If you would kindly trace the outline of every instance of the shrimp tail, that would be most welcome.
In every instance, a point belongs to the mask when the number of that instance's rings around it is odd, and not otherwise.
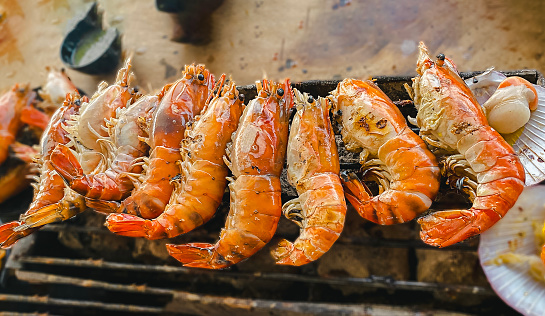
[[[83,168],[77,159],[66,145],[58,144],[51,154],[50,161],[53,166],[66,182],[70,185],[77,179],[84,176]]]
[[[17,221],[13,221],[0,226],[0,248],[7,249],[11,247],[19,240],[31,234],[41,228],[39,227],[29,228],[18,231],[14,231],[21,226],[21,223]]]
[[[80,196],[72,201],[64,200],[44,207],[32,213],[22,217],[21,220],[22,224],[16,228],[14,228],[14,231],[20,231],[41,226],[52,223],[64,221],[86,210],[85,199]]]
[[[466,239],[470,237],[481,233],[490,227],[501,218],[498,214],[491,210],[480,210],[470,209],[468,210],[451,210],[436,212],[418,220],[422,229],[421,234],[421,239],[426,243],[433,246],[442,247],[446,247]],[[447,238],[444,236],[450,236]]]
[[[348,173],[346,171],[342,171],[340,174],[341,181],[345,192],[345,197],[361,216],[366,219],[374,222],[377,220],[375,212],[373,208],[369,203],[372,195],[370,191],[366,185],[360,181],[356,174],[352,172]]]
[[[106,218],[105,226],[111,231],[119,235],[130,237],[144,237],[152,240],[166,237],[164,233],[153,229],[157,225],[153,225],[154,221],[147,220],[140,217],[128,214],[111,214]]]
[[[40,129],[45,130],[49,124],[50,118],[48,115],[43,112],[32,106],[28,106],[23,108],[21,112],[21,116],[20,118],[23,123],[40,128]]]
[[[104,214],[109,214],[117,212],[120,207],[121,203],[117,201],[109,201],[97,199],[86,198],[85,201],[87,207],[92,209],[97,212]]]
[[[226,260],[218,260],[213,256],[218,254],[215,250],[215,245],[206,243],[192,243],[190,244],[181,245],[171,244],[167,244],[166,247],[170,255],[182,263],[187,267],[214,269],[220,269],[228,267],[232,264]],[[222,261],[226,261],[223,264]]]

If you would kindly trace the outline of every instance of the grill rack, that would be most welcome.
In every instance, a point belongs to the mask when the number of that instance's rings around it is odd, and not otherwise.
[[[415,275],[416,250],[429,250],[439,253],[445,251],[476,254],[478,238],[444,249],[430,247],[416,238],[386,238],[343,233],[337,244],[350,247],[394,248],[405,249],[409,252],[409,262],[412,266],[409,280],[398,280],[389,276],[356,277],[344,275],[318,275],[315,263],[289,270],[267,271],[240,269],[236,266],[226,271],[211,271],[181,267],[176,261],[138,260],[121,255],[85,255],[58,242],[61,234],[75,234],[84,240],[88,236],[123,239],[131,248],[134,239],[114,235],[99,225],[85,226],[86,218],[100,215],[94,214],[75,218],[62,224],[49,225],[21,241],[9,251],[1,274],[0,309],[15,315],[46,313],[50,315],[76,314],[81,315],[112,315],[116,314],[157,315],[191,314],[200,315],[226,315],[235,313],[239,315],[393,315],[466,315],[471,314],[518,315],[495,295],[489,285],[471,285],[416,281]],[[402,85],[411,82],[411,77],[376,77],[376,83],[399,106],[404,115],[416,116],[415,108],[402,101],[409,99]],[[315,96],[324,96],[336,87],[339,80],[325,81],[308,81],[292,85]],[[544,85],[543,75],[533,69],[505,72],[506,76],[518,75],[534,83]],[[357,158],[345,152],[341,155],[341,169],[358,169]],[[215,236],[224,222],[223,216],[217,216],[203,228]],[[255,96],[255,85],[238,87],[248,101]],[[278,234],[292,239],[296,236],[292,230],[282,230]],[[449,204],[448,200],[433,203],[432,208],[439,209]],[[415,232],[419,229],[413,222],[404,224]],[[465,79],[483,72],[461,73]],[[344,293],[340,288],[356,289],[356,294]],[[254,283],[259,285],[249,292],[244,289]]]

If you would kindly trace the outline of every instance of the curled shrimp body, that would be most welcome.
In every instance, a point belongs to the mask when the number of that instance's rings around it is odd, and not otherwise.
[[[183,158],[180,162],[181,172],[179,180],[173,181],[175,188],[170,200],[163,213],[153,220],[147,220],[128,214],[112,214],[107,217],[106,226],[114,233],[126,236],[137,237],[144,237],[148,239],[170,238],[190,231],[208,221],[213,216],[222,200],[227,183],[226,178],[229,171],[222,158],[225,152],[227,144],[231,139],[232,133],[236,131],[243,108],[243,95],[240,95],[233,81],[221,89],[225,76],[224,74],[219,81],[219,88],[217,94],[207,104],[201,115],[197,116],[194,123],[186,130],[181,149]]]
[[[288,177],[289,183],[296,187],[299,197],[284,204],[283,209],[284,215],[298,224],[301,228],[301,234],[293,243],[283,239],[272,253],[277,264],[294,265],[299,266],[316,260],[329,250],[333,244],[338,238],[343,229],[346,211],[346,205],[343,188],[339,176],[340,167],[338,153],[334,135],[329,116],[330,103],[328,99],[321,98],[315,99],[294,89],[296,100],[297,111],[291,125],[287,151]]]
[[[288,113],[293,104],[293,95],[289,80],[279,84],[264,80],[257,83],[258,95],[246,107],[243,113],[231,147],[228,147],[228,154],[231,160],[228,165],[233,174],[233,178],[228,178],[231,198],[230,208],[225,227],[222,231],[219,240],[216,244],[194,243],[183,245],[167,244],[167,249],[171,255],[186,266],[213,269],[221,269],[237,263],[253,255],[270,241],[274,234],[282,211],[280,175],[284,162],[288,136]]]
[[[53,115],[48,126],[42,136],[40,144],[40,155],[36,161],[40,168],[40,174],[34,187],[34,198],[28,210],[21,216],[19,221],[14,221],[0,226],[0,242],[2,248],[9,248],[18,240],[36,231],[43,225],[57,221],[61,221],[85,210],[85,205],[82,197],[69,190],[65,189],[65,184],[61,176],[56,173],[49,160],[50,155],[57,144],[66,144],[70,142],[65,126],[66,122],[74,115],[78,113],[81,103],[89,100],[85,97],[80,99],[79,95],[68,95],[64,103]]]
[[[413,79],[413,91],[409,91],[414,97],[414,102],[418,112],[415,122],[420,128],[420,135],[429,144],[444,152],[447,157],[443,159],[444,173],[450,177],[458,177],[469,192],[473,206],[468,210],[448,210],[432,213],[418,220],[421,226],[421,239],[431,245],[442,247],[451,245],[483,232],[503,217],[516,201],[524,186],[525,176],[524,169],[513,150],[495,130],[489,126],[482,109],[467,86],[458,74],[452,61],[440,54],[436,62],[432,61],[424,44],[420,43],[419,48],[420,52],[417,64],[417,77]]]
[[[379,195],[372,196],[370,191],[358,178],[354,173],[341,175],[346,197],[363,218],[379,224],[388,225],[409,221],[429,208],[439,189],[439,168],[435,157],[427,148],[425,144],[408,126],[400,111],[386,95],[373,82],[350,79],[344,79],[332,93],[334,104],[334,112],[337,114],[345,147],[351,151],[361,151],[360,160],[364,176],[377,182],[379,186]]]
[[[88,102],[82,104],[81,109],[79,114],[73,116],[71,120],[67,122],[67,128],[73,141],[69,145],[73,147],[78,161],[84,169],[94,173],[102,172],[108,168],[107,162],[107,158],[110,154],[102,139],[108,137],[108,129],[105,123],[115,117],[118,110],[124,108],[135,100],[139,95],[134,90],[130,88],[130,82],[133,76],[131,69],[131,61],[129,57],[122,68],[118,72],[115,84],[109,85],[104,81],[99,84],[98,89]]]
[[[176,82],[165,87],[161,93],[161,101],[153,115],[149,132],[150,157],[144,161],[148,162],[144,167],[146,172],[142,179],[142,183],[132,193],[119,207],[115,212],[126,213],[146,218],[154,218],[161,214],[169,201],[173,188],[170,182],[180,171],[176,162],[181,160],[180,145],[185,133],[186,124],[202,111],[210,93],[215,85],[214,76],[202,65],[190,65],[185,68],[182,78]]]
[[[92,174],[85,174],[83,169],[76,157],[68,147],[60,144],[51,154],[51,163],[72,189],[87,198],[110,201],[122,200],[128,196],[134,187],[137,175],[141,173],[143,167],[134,163],[147,154],[149,147],[142,139],[148,134],[141,128],[140,121],[144,120],[152,114],[158,103],[158,96],[143,96],[126,108],[118,109],[118,116],[108,121],[109,137],[100,139],[104,143],[103,147],[108,147],[106,154],[108,168],[103,172]]]

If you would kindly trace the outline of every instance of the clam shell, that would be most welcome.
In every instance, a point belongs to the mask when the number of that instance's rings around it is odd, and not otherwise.
[[[535,229],[541,230],[545,219],[545,186],[538,185],[525,188],[513,208],[497,223],[481,235],[478,253],[482,267],[492,287],[499,297],[516,310],[525,315],[545,315],[545,280],[538,281],[529,274],[531,264],[545,272],[545,268],[539,256],[541,250],[535,240]],[[496,264],[490,262],[506,254],[514,254],[522,258],[522,262]]]
[[[545,88],[534,84],[536,90],[538,95],[538,105],[537,110],[531,112],[530,118],[523,128],[513,134],[502,135],[512,146],[519,158],[526,171],[526,185],[533,185],[545,180]],[[502,81],[507,77],[501,73],[490,68],[482,74],[465,80],[466,83],[472,91],[481,105],[492,95]]]

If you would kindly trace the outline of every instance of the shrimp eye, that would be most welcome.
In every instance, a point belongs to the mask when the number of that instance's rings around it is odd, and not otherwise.
[[[442,53],[441,53],[436,56],[439,60],[444,61],[445,59],[445,55]]]
[[[245,96],[243,95],[245,94],[239,94],[238,98],[240,101],[244,101]]]
[[[284,95],[284,90],[281,88],[280,88],[276,91],[278,96],[281,97]]]
[[[201,73],[197,75],[198,80],[203,81],[205,77],[203,77],[205,76]]]
[[[308,103],[311,104],[314,102],[314,98],[311,96],[309,96],[307,100]]]

